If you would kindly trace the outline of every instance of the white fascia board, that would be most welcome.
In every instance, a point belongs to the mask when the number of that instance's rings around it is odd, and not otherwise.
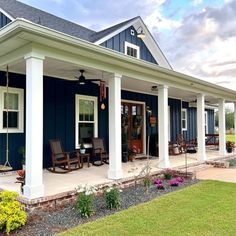
[[[151,34],[147,27],[144,23],[141,18],[138,18],[128,23],[122,27],[100,39],[98,41],[94,42],[97,45],[99,45],[113,37],[121,32],[125,30],[131,26],[135,26],[134,27],[137,32],[137,29],[141,26],[143,30],[143,31],[146,36],[143,40],[144,43],[147,47],[151,53],[152,55],[159,65],[160,66],[168,69],[172,69],[171,65],[170,65],[160,48]]]
[[[13,17],[1,8],[0,7],[0,12],[10,19],[12,21],[16,18]]]
[[[48,57],[57,58],[73,63],[78,63],[78,58],[77,51],[81,57],[83,53],[83,62],[90,63],[89,65],[95,68],[105,70],[112,73],[119,73],[126,76],[162,85],[184,89],[196,93],[203,93],[218,98],[224,98],[229,101],[236,101],[236,91],[193,77],[168,69],[164,68],[152,63],[137,59],[128,57],[122,53],[117,52],[78,38],[48,28],[31,22],[24,19],[20,19],[18,18],[0,30],[0,45],[2,40],[5,41],[16,36],[17,33],[29,35],[29,38],[32,43],[36,42],[38,49]],[[52,42],[54,46],[49,47],[47,43]],[[106,64],[106,68],[100,66]],[[27,37],[23,39],[27,40]],[[59,50],[63,48],[63,51]]]

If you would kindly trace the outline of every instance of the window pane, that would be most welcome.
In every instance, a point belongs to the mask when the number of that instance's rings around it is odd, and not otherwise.
[[[13,93],[9,93],[7,97],[7,93],[4,93],[4,109],[7,109],[7,103],[8,105],[8,109],[14,110],[18,110],[18,94]],[[7,98],[8,96],[8,100],[7,102]]]
[[[94,123],[81,123],[77,124],[79,125],[79,143],[81,139],[82,139],[84,143],[91,143],[92,141],[93,136],[94,138]]]
[[[184,120],[182,120],[182,128],[184,129],[188,128],[186,126],[186,121]]]
[[[132,106],[132,115],[136,115],[137,114],[136,111],[136,106]]]
[[[18,128],[18,112],[8,112],[8,128]],[[7,113],[5,110],[3,113],[3,128],[7,128]]]
[[[79,120],[82,121],[94,121],[94,101],[81,99],[79,101]]]

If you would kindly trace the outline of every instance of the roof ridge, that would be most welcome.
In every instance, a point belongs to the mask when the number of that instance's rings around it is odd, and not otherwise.
[[[109,33],[106,32],[112,32],[118,29],[119,29],[123,26],[136,19],[140,18],[140,16],[136,16],[136,17],[131,18],[122,22],[116,24],[109,27],[96,32],[90,36],[94,39],[91,40],[94,42],[102,38]],[[113,30],[114,28],[115,30]]]
[[[42,13],[52,16],[56,18],[70,23],[83,28],[87,30],[91,31],[91,33],[93,33],[97,32],[93,30],[77,23],[67,19],[61,17],[46,11],[35,7],[22,2],[17,0],[5,0],[8,1],[14,2],[23,6],[26,7],[30,8]],[[12,16],[11,11],[10,13],[8,9],[5,10],[3,7],[4,12],[5,11],[14,18],[14,16]],[[0,1],[1,3],[1,0]]]

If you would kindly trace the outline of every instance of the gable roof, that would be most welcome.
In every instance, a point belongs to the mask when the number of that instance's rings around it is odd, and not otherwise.
[[[144,32],[148,36],[143,39],[145,44],[159,65],[169,69],[173,69],[169,63],[146,26],[140,16],[130,19],[98,32],[92,30],[72,22],[56,16],[18,1],[16,0],[0,0],[0,12],[6,13],[14,19],[19,18],[23,18],[32,22],[69,35],[94,43],[98,45],[113,37],[115,35],[126,29],[130,26],[133,25],[136,30],[141,26]]]
[[[118,30],[124,26],[128,24],[134,20],[139,18],[139,16],[138,16],[136,17],[135,17],[131,19],[125,21],[110,27],[103,30],[95,33],[92,37],[91,41],[94,42],[95,42],[103,38],[108,35],[109,35],[117,30]]]
[[[41,10],[30,6],[18,1],[14,0],[0,0],[0,10],[1,8],[12,17],[16,19],[17,18],[23,18],[37,24],[39,24],[66,34],[80,38],[87,41],[90,41],[90,36],[96,32],[90,29],[84,27],[75,23],[69,21],[56,16]]]

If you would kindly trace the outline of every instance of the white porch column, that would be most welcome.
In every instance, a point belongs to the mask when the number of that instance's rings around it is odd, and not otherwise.
[[[219,151],[221,155],[225,155],[226,153],[226,133],[225,116],[225,100],[223,99],[219,99]]]
[[[205,139],[205,99],[203,94],[198,94],[197,97],[197,134],[198,152],[198,159],[199,161],[203,161],[206,160],[206,156]]]
[[[114,77],[110,78],[109,81],[109,163],[108,178],[111,179],[119,179],[123,177],[122,163],[121,152],[121,79],[122,75],[116,74],[114,74]]]
[[[160,85],[158,88],[158,120],[159,132],[158,130],[159,136],[159,167],[162,168],[168,168],[170,165],[169,158],[169,154],[168,135],[168,86],[164,85]]]
[[[33,53],[33,52],[25,56],[26,64],[26,182],[24,188],[24,196],[29,199],[41,197],[44,195],[43,174],[43,64],[44,56]]]

